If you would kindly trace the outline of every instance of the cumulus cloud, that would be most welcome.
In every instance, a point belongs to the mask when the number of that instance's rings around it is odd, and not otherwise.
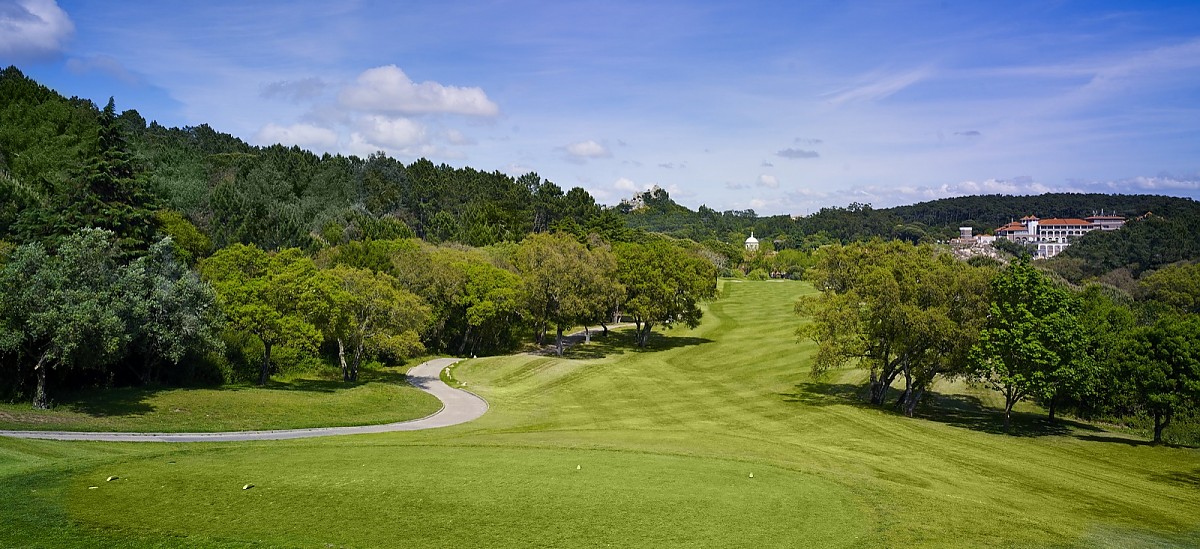
[[[649,186],[639,186],[631,180],[622,176],[614,182],[612,186],[615,189],[626,192],[640,192],[649,188]]]
[[[103,73],[129,84],[136,85],[141,83],[141,79],[128,70],[114,57],[103,55],[95,55],[68,59],[65,65],[70,72],[81,75],[93,72]]]
[[[317,76],[296,80],[284,80],[272,82],[264,85],[261,91],[261,97],[268,99],[281,99],[294,102],[301,102],[319,97],[329,85]]]
[[[760,174],[757,181],[757,185],[760,186],[770,188],[779,188],[779,182],[776,176],[769,174]]]
[[[360,132],[366,141],[396,149],[407,149],[424,143],[426,139],[426,132],[423,126],[410,119],[404,118],[394,118],[376,115],[372,115],[363,118],[360,122]]]
[[[612,156],[607,147],[593,140],[588,140],[570,144],[564,147],[567,154],[567,159],[574,162],[582,163],[589,159],[608,158]]]
[[[765,200],[756,198],[749,201],[749,206],[753,209],[762,209],[770,203]]]
[[[820,156],[818,152],[810,150],[797,149],[793,148],[787,148],[777,152],[776,155],[780,157],[792,159],[801,159],[816,158]]]
[[[35,59],[48,57],[61,52],[65,42],[73,33],[74,25],[66,12],[60,8],[54,0],[0,0],[0,56],[21,59]]]
[[[411,115],[443,113],[490,117],[499,114],[499,107],[488,98],[480,87],[468,87],[448,86],[432,81],[417,83],[411,80],[401,69],[393,64],[366,70],[358,76],[355,82],[343,89],[339,96],[340,103],[346,107],[363,111]]]
[[[272,123],[268,123],[256,133],[256,141],[265,144],[297,145],[306,148],[323,149],[328,150],[337,144],[338,139],[337,134],[333,130],[308,124],[296,124],[288,126],[282,126]]]

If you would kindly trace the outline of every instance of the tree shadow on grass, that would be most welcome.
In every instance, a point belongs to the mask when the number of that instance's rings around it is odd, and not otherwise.
[[[118,416],[139,416],[155,411],[148,401],[157,393],[170,388],[154,386],[156,387],[129,387],[105,389],[88,391],[73,391],[55,402],[55,407],[65,408],[75,412],[97,417]]]
[[[607,336],[600,332],[594,332],[590,343],[584,343],[584,336],[573,336],[568,340],[570,344],[564,351],[563,358],[579,360],[603,358],[628,353],[653,352],[664,351],[684,347],[713,343],[712,339],[686,336],[672,336],[667,333],[658,333],[652,332],[646,347],[638,347],[635,334],[629,330],[610,330]],[[543,354],[550,356],[556,355],[551,345]]]
[[[1153,480],[1185,485],[1194,488],[1200,488],[1200,467],[1191,471],[1173,471],[1161,473],[1155,473],[1150,475]]]
[[[196,388],[155,385],[139,387],[122,387],[71,391],[55,401],[55,406],[95,417],[125,416],[132,417],[152,413],[155,409],[150,403],[156,394],[163,391],[195,389]],[[361,386],[367,383],[408,384],[408,378],[404,373],[394,370],[360,370],[360,380],[356,382],[345,382],[338,379],[316,379],[300,378],[283,381],[271,380],[264,386],[245,384],[234,384],[205,389],[221,392],[236,392],[250,390],[260,390],[298,392],[331,394]]]
[[[927,401],[917,408],[916,417],[932,421],[992,434],[1006,434],[1010,436],[1025,437],[1066,436],[1080,430],[1097,432],[1102,430],[1087,424],[1062,418],[1050,421],[1046,415],[1015,411],[1011,414],[1011,428],[1006,432],[1004,428],[1004,411],[985,406],[978,397],[958,394],[944,394],[931,392],[926,395]]]
[[[988,407],[977,397],[969,395],[936,393],[931,391],[925,394],[914,415],[918,418],[976,431],[1022,437],[1063,436],[1081,431],[1104,433],[1102,429],[1081,422],[1060,418],[1051,422],[1044,415],[1013,411],[1010,431],[1005,433],[1003,411]],[[795,385],[796,391],[780,394],[784,401],[813,406],[848,405],[865,408],[871,408],[898,415],[902,415],[892,405],[899,397],[900,391],[894,388],[889,390],[884,406],[873,406],[868,401],[868,388],[863,384],[828,383],[811,381]],[[1075,435],[1084,440],[1089,436],[1099,439],[1101,435]],[[1136,442],[1114,437],[1113,441]]]

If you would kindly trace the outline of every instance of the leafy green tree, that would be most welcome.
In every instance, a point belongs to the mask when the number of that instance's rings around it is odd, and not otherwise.
[[[1200,314],[1200,263],[1189,264],[1177,263],[1168,266],[1148,274],[1141,279],[1141,287],[1147,298],[1164,303],[1181,312],[1185,313]]]
[[[172,239],[173,246],[178,256],[185,264],[193,265],[212,251],[212,244],[210,239],[180,213],[172,210],[159,210],[155,215],[162,232]]]
[[[552,325],[556,330],[556,350],[560,356],[563,350],[563,337],[565,329],[592,319],[607,310],[609,286],[606,279],[607,260],[597,257],[599,253],[589,250],[572,236],[564,233],[541,233],[532,235],[520,244],[515,259],[530,317],[535,324],[539,345],[543,340],[546,329]]]
[[[888,242],[875,241],[867,243],[823,248],[807,276],[822,293],[798,300],[795,311],[811,319],[797,330],[798,335],[818,342],[818,351],[812,367],[816,376],[855,360],[868,366],[870,402],[881,406],[892,383],[902,375],[906,385],[895,405],[911,417],[919,401],[938,375],[956,375],[963,372],[967,355],[985,317],[987,288],[990,271],[969,266],[931,248],[896,241]]]
[[[1005,399],[1005,431],[1010,430],[1012,406],[1028,397],[1048,398],[1076,377],[1076,372],[1089,360],[1085,335],[1076,315],[1078,304],[1066,289],[1058,286],[1030,264],[1026,258],[1012,263],[992,281],[988,321],[970,355],[973,375],[1002,393]]]
[[[1154,419],[1153,442],[1161,443],[1163,431],[1169,427],[1175,415],[1182,410],[1196,407],[1200,402],[1200,316],[1188,315],[1184,317],[1166,317],[1151,326],[1139,327],[1132,332],[1123,349],[1123,368],[1120,376],[1126,383],[1135,402]]]
[[[618,244],[615,248],[618,266],[617,279],[626,289],[621,311],[634,319],[639,347],[646,347],[653,327],[659,325],[671,327],[678,322],[693,328],[698,325],[702,315],[700,303],[716,297],[716,268],[709,261],[689,254],[668,242],[655,240],[645,244],[633,243]]]
[[[18,355],[18,363],[25,357],[34,361],[33,372],[36,379],[33,406],[40,409],[49,408],[48,383],[50,372],[86,368],[104,368],[122,355],[130,337],[125,318],[128,305],[121,287],[123,276],[117,262],[120,251],[111,232],[95,229],[87,229],[66,237],[51,256],[39,243],[23,245],[12,253],[0,273],[0,351]]]
[[[406,357],[422,352],[424,348],[420,340],[420,331],[431,315],[429,308],[416,295],[399,287],[398,282],[388,274],[338,265],[326,272],[338,286],[332,294],[331,330],[338,344],[338,355],[344,381],[353,382],[358,380],[358,373],[363,357],[368,354],[387,353],[393,356]],[[347,363],[344,352],[348,345],[352,352],[351,362]]]
[[[165,363],[178,366],[189,353],[194,355],[221,349],[222,343],[219,335],[224,323],[213,289],[177,258],[177,252],[171,239],[166,238],[153,245],[144,256],[138,258],[123,270],[123,297],[128,313],[128,330],[136,353],[142,357],[142,369],[136,373],[143,383],[158,381],[161,366]]]
[[[219,251],[201,263],[201,272],[216,290],[221,308],[232,327],[255,336],[263,343],[264,353],[260,368],[259,385],[265,385],[270,376],[272,347],[280,344],[314,352],[323,339],[316,325],[330,316],[330,291],[329,280],[320,277],[315,265],[298,250],[293,248],[270,254],[252,245],[236,244]]]
[[[507,348],[512,340],[512,328],[521,324],[521,310],[522,304],[520,290],[521,279],[514,273],[485,262],[473,261],[458,264],[466,276],[464,290],[458,299],[466,326],[457,352],[461,355],[468,352],[473,355],[479,353]]]

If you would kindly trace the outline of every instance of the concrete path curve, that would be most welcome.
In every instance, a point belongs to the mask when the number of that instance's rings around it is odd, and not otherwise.
[[[480,417],[488,410],[488,404],[484,399],[470,392],[450,387],[440,380],[440,371],[462,359],[456,358],[441,358],[425,362],[409,370],[407,379],[416,387],[433,395],[443,403],[442,410],[424,418],[387,424],[360,426],[299,429],[202,433],[125,433],[103,432],[35,431],[0,431],[0,436],[24,438],[64,440],[154,442],[190,442],[279,440],[327,436],[421,430],[450,426],[471,421]]]

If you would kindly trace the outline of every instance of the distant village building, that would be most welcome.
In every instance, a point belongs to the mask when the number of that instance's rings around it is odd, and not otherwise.
[[[753,230],[751,234],[745,241],[745,249],[752,252],[757,251],[759,247],[759,241],[754,237]]]
[[[1040,219],[1035,216],[1029,215],[1018,221],[1011,222],[995,230],[996,237],[1020,243],[1026,243],[1037,247],[1036,257],[1041,258],[1053,257],[1069,246],[1073,240],[1091,231],[1098,230],[1110,231],[1119,229],[1125,222],[1124,217],[1108,215],[1096,215],[1085,219],[1061,218]]]
[[[955,256],[961,259],[966,259],[976,256],[984,256],[998,259],[999,255],[992,246],[996,238],[994,235],[974,235],[973,227],[959,227],[960,234],[958,238],[952,239],[949,243]]]

